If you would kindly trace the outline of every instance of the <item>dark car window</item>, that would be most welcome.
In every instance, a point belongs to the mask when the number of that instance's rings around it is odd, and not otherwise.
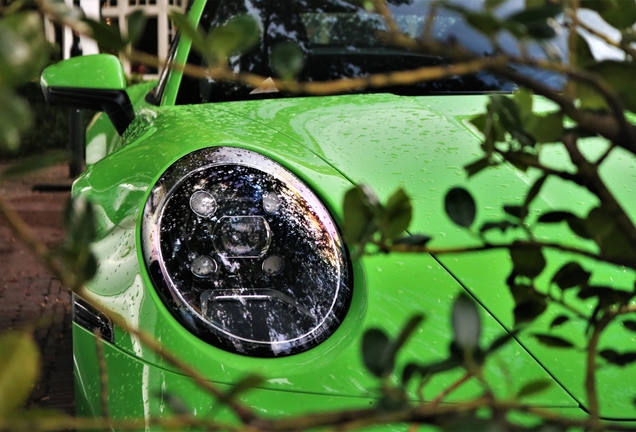
[[[300,45],[304,58],[304,66],[297,79],[301,81],[322,81],[444,64],[447,60],[438,56],[427,55],[387,45],[376,38],[377,32],[385,29],[384,21],[377,15],[367,12],[360,1],[330,0],[211,0],[207,3],[200,26],[206,31],[240,14],[249,14],[259,22],[262,30],[260,42],[250,51],[229,60],[229,67],[236,72],[250,72],[266,77],[275,76],[270,63],[271,50],[277,43],[292,41]],[[511,83],[498,79],[486,73],[479,74],[374,90],[406,95],[510,91],[515,88]],[[285,97],[281,93],[253,95],[252,88],[241,84],[211,79],[183,78],[177,99],[178,104],[252,99],[258,97]],[[454,41],[480,55],[492,55],[493,48],[489,40],[466,24],[459,13],[448,9],[439,9],[431,31],[432,37],[445,42]],[[428,12],[433,0],[389,0],[389,7],[401,31],[410,36],[417,37],[422,34]],[[555,38],[541,46],[535,43],[528,44],[525,48],[533,57],[546,57],[546,49],[553,55],[564,57],[566,48],[566,33],[560,28]],[[513,37],[504,33],[498,37],[499,50],[518,54],[518,43]],[[524,0],[509,0],[496,10],[499,15],[506,16],[524,8]],[[455,0],[464,7],[478,9],[482,7],[482,0]],[[545,73],[541,80],[555,87],[560,85],[561,77]],[[205,61],[193,51],[188,62],[205,66]]]

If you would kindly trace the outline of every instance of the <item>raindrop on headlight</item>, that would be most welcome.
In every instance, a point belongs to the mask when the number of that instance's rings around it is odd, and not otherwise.
[[[210,217],[214,215],[218,208],[216,201],[213,196],[209,193],[205,191],[195,191],[191,196],[189,202],[190,207],[194,213],[202,217]]]
[[[269,276],[274,276],[280,274],[283,268],[284,264],[282,258],[276,255],[272,255],[264,260],[262,266],[263,271]]]
[[[192,262],[191,267],[192,272],[195,276],[203,278],[207,277],[216,272],[217,268],[216,262],[211,258],[207,256],[200,256]]]
[[[277,212],[280,207],[281,203],[280,197],[276,194],[271,192],[266,192],[263,196],[262,202],[264,211],[269,214],[273,214]]]

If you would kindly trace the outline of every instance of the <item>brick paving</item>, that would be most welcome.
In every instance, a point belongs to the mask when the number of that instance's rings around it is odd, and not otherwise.
[[[4,219],[0,215],[0,333],[7,330],[20,328],[31,323],[37,323],[35,337],[42,354],[42,372],[38,383],[33,390],[29,404],[33,407],[57,409],[69,414],[74,414],[71,325],[71,306],[70,295],[43,265],[15,238]],[[67,166],[62,165],[46,169],[18,181],[7,181],[0,184],[0,196],[11,204],[47,246],[54,247],[63,241],[62,220],[62,209],[69,196],[69,192],[33,192],[32,187],[37,184],[70,184]]]

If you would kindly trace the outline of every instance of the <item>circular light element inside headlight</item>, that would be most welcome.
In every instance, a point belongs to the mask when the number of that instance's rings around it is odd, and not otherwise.
[[[171,166],[154,186],[144,210],[142,241],[147,267],[160,296],[177,319],[194,334],[216,346],[237,353],[259,356],[277,356],[302,352],[322,342],[334,332],[346,314],[351,298],[348,264],[342,240],[329,213],[315,195],[294,175],[275,162],[257,153],[242,149],[223,147],[199,150],[184,157]]]

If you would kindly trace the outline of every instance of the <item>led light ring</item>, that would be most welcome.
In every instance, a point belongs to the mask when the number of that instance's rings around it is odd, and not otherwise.
[[[344,247],[337,229],[329,214],[317,197],[294,175],[275,162],[257,153],[237,148],[222,147],[199,150],[184,157],[171,166],[154,187],[146,205],[142,227],[142,243],[148,269],[164,300],[175,315],[190,331],[213,344],[232,351],[252,355],[267,356],[291,354],[304,351],[323,341],[333,333],[346,313],[351,295],[348,264]],[[308,327],[304,333],[282,341],[268,341],[246,338],[225,329],[203,316],[203,301],[199,302],[200,309],[194,307],[174,281],[162,254],[161,235],[162,219],[171,199],[180,191],[185,182],[215,167],[222,169],[229,166],[250,168],[261,173],[263,183],[277,181],[285,188],[293,192],[296,202],[303,204],[312,211],[312,220],[317,218],[328,237],[334,264],[329,269],[336,273],[332,281],[337,281],[336,286],[325,289],[333,291],[331,301],[326,311],[321,314],[319,322]],[[309,310],[283,292],[266,287],[253,289],[245,286],[245,298],[278,300],[301,311]],[[279,253],[264,259],[261,269],[269,276],[275,276],[286,270],[286,266],[270,273],[265,272],[265,261],[273,257],[280,259]],[[271,214],[270,210],[264,204],[263,213]],[[320,308],[322,304],[312,303],[312,307]],[[220,215],[215,228],[224,216]],[[268,192],[264,192],[261,199],[265,199]],[[217,204],[217,211],[222,207]],[[269,265],[277,264],[271,261]]]

